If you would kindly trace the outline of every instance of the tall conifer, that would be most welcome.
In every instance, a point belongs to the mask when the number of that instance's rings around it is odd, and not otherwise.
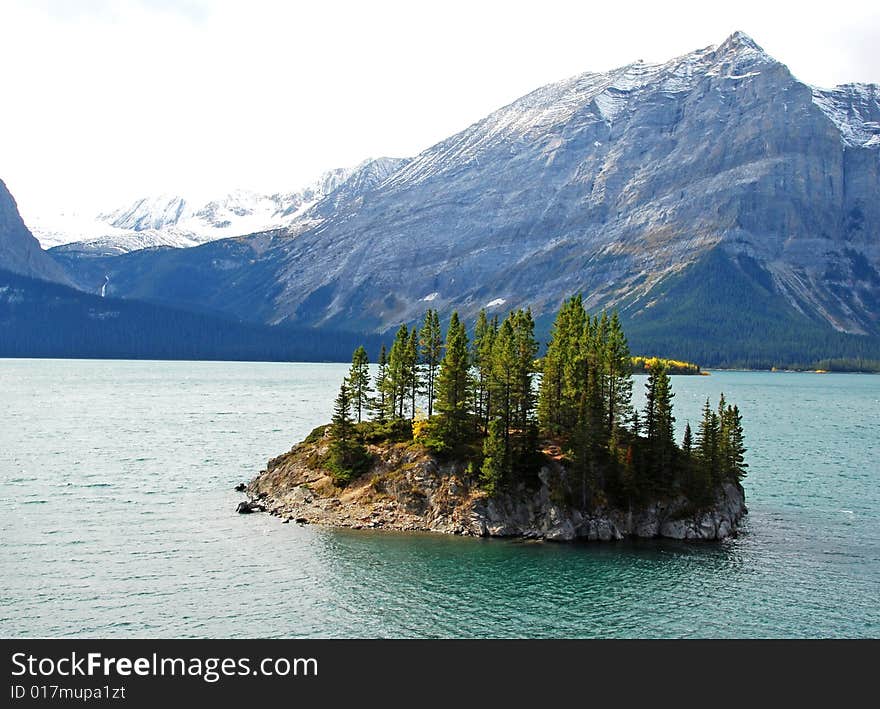
[[[373,410],[375,419],[380,422],[384,422],[389,412],[387,393],[388,389],[388,360],[386,346],[382,344],[377,365],[377,373],[375,385],[376,396],[373,400]]]
[[[425,365],[425,382],[427,402],[427,413],[428,417],[432,416],[435,397],[435,381],[442,354],[442,334],[437,311],[429,309],[426,314],[419,335],[421,358]]]
[[[363,414],[369,406],[370,396],[372,389],[370,385],[369,360],[367,353],[363,346],[359,346],[354,353],[348,379],[348,384],[350,391],[351,405],[356,414],[357,422],[361,423]]]
[[[456,312],[453,312],[447,332],[445,353],[441,363],[437,381],[437,391],[438,433],[445,445],[451,448],[466,440],[469,436],[471,388],[470,362],[467,333]]]

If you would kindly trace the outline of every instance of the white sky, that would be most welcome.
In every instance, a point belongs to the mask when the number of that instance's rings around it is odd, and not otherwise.
[[[722,40],[741,28],[804,81],[823,86],[851,81],[880,82],[880,2],[789,3],[743,0],[728,3],[700,2],[564,2],[553,0],[490,2],[447,0],[442,2],[313,0],[307,3],[259,0],[0,0],[0,72],[3,100],[0,110],[0,172],[27,217],[38,212],[116,206],[140,195],[168,192],[219,194],[238,187],[261,190],[295,189],[328,168],[355,164],[368,156],[411,156],[536,87],[585,71],[607,70],[636,60],[661,61]]]

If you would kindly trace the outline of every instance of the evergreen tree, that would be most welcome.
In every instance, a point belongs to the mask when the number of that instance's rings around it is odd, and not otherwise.
[[[574,422],[561,421],[563,432],[570,435],[572,458],[581,480],[582,503],[584,504],[591,490],[604,488],[608,469],[611,461],[611,447],[605,424],[607,408],[603,394],[605,378],[602,366],[603,345],[601,332],[608,325],[605,318],[594,320],[585,316],[580,326],[580,333],[566,356],[566,360],[574,363],[574,367],[566,366],[569,370],[576,368],[581,382],[581,392]],[[580,322],[580,312],[582,308],[579,299],[571,302],[572,316],[576,322]],[[565,385],[563,399],[572,396]],[[570,383],[578,380],[570,374],[567,378]]]
[[[727,445],[730,437],[729,426],[729,419],[726,400],[723,391],[720,395],[716,416],[719,424],[718,431],[717,460],[718,469],[716,470],[718,480],[728,477],[728,454]]]
[[[530,309],[516,311],[512,316],[514,343],[516,358],[514,390],[514,401],[515,409],[514,424],[520,431],[525,432],[531,425],[533,418],[535,406],[535,394],[533,384],[535,369],[535,360],[539,347],[534,335],[534,322]]]
[[[577,415],[577,421],[570,437],[568,454],[571,460],[571,471],[574,479],[579,480],[581,507],[586,509],[588,498],[588,492],[592,489],[593,479],[593,471],[595,460],[589,436],[589,429],[582,424],[586,417],[587,395],[585,391],[581,397]]]
[[[709,501],[719,477],[719,448],[720,426],[717,413],[713,412],[707,399],[703,408],[701,421],[698,429],[696,445],[698,464],[696,486],[702,497],[703,502]]]
[[[694,454],[694,443],[692,430],[689,421],[686,424],[682,444],[682,454],[680,464],[680,468],[681,478],[684,488],[686,494],[693,499],[701,497],[703,493],[698,479]]]
[[[725,478],[732,481],[741,481],[746,475],[747,464],[744,457],[746,450],[744,443],[744,437],[741,413],[736,405],[725,408],[725,417],[724,434],[726,438],[724,449],[724,470]]]
[[[456,312],[453,312],[447,332],[445,353],[440,365],[437,381],[437,398],[436,407],[438,414],[437,431],[440,439],[445,447],[451,448],[465,441],[469,437],[471,380],[467,333]]]
[[[427,414],[429,418],[432,416],[435,397],[435,381],[442,353],[442,336],[439,318],[437,311],[429,309],[426,314],[419,336],[420,349],[422,360],[425,364],[427,407]]]
[[[497,317],[490,322],[486,315],[485,310],[481,310],[476,321],[474,341],[472,347],[472,365],[476,373],[474,380],[474,407],[475,421],[477,428],[488,432],[490,403],[491,355],[495,336],[498,328]]]
[[[671,381],[664,364],[658,361],[651,368],[646,384],[645,426],[649,453],[648,469],[653,483],[663,488],[670,488],[674,478],[676,446],[674,439],[674,417],[672,413],[672,399],[674,395],[671,389]]]
[[[367,353],[362,345],[355,350],[348,378],[348,386],[350,391],[351,405],[356,413],[357,423],[361,423],[363,413],[368,407],[372,390],[370,385],[369,360]]]
[[[605,382],[606,423],[609,437],[626,422],[631,419],[632,378],[632,365],[631,354],[617,314],[615,311],[603,329],[603,358]]]
[[[563,322],[564,327],[561,334],[560,355],[562,386],[559,407],[559,420],[564,433],[569,433],[576,422],[581,396],[586,385],[588,361],[590,353],[591,335],[588,318],[584,309],[581,296],[577,294],[565,304],[567,315]]]
[[[540,428],[546,434],[552,436],[562,434],[560,408],[562,385],[562,370],[558,352],[554,344],[554,339],[552,335],[541,364],[541,383],[539,388],[538,405],[538,415]]]
[[[509,467],[509,457],[506,449],[505,438],[500,419],[495,418],[490,422],[488,434],[483,443],[483,461],[480,473],[481,487],[491,495],[495,493],[504,479]]]
[[[510,436],[515,414],[514,392],[516,384],[518,359],[512,319],[509,315],[502,323],[494,340],[491,358],[492,363],[490,386],[492,405],[490,411],[491,420],[499,420],[504,443],[505,460],[510,458]]]
[[[542,375],[538,398],[538,418],[541,429],[549,435],[566,435],[571,433],[577,417],[586,378],[585,364],[588,346],[585,336],[587,318],[580,295],[563,302],[552,328],[550,341],[542,364]]]
[[[331,421],[331,434],[335,442],[344,446],[352,441],[353,435],[353,423],[351,419],[351,407],[352,401],[348,381],[344,380],[340,387],[339,392],[335,400],[333,414]]]
[[[403,418],[406,398],[410,378],[407,363],[407,350],[409,342],[409,333],[406,324],[402,324],[397,332],[389,354],[388,368],[386,382],[386,396],[390,405],[390,409],[392,418]]]
[[[386,346],[382,344],[378,361],[377,373],[375,387],[376,396],[372,401],[375,419],[380,422],[384,422],[389,412],[387,395],[388,387],[388,360]]]
[[[331,431],[332,441],[330,447],[328,465],[335,483],[343,486],[365,471],[369,464],[369,455],[363,447],[354,437],[354,425],[351,418],[352,399],[347,380],[343,382],[334,404],[334,410],[331,422]]]
[[[415,420],[416,406],[416,399],[422,387],[422,381],[420,365],[420,351],[418,343],[418,336],[417,329],[414,327],[409,333],[405,353],[406,388],[410,402],[410,416],[411,420]]]

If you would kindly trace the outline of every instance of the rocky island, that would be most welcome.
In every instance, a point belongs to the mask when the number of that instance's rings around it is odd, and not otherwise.
[[[301,524],[564,541],[662,537],[685,540],[720,540],[736,534],[746,509],[741,480],[746,470],[740,411],[722,398],[714,410],[707,400],[695,437],[688,422],[680,447],[673,439],[672,393],[669,375],[661,360],[654,360],[646,385],[646,405],[641,414],[632,408],[632,359],[616,316],[587,316],[579,296],[566,301],[555,322],[546,354],[538,361],[530,312],[518,310],[500,324],[481,313],[470,344],[464,326],[453,313],[444,345],[437,313],[429,310],[421,329],[400,327],[389,357],[382,348],[374,387],[365,350],[359,348],[335,404],[332,423],[319,427],[289,452],[269,461],[265,470],[243,488],[250,500],[239,505],[239,512],[264,511]]]

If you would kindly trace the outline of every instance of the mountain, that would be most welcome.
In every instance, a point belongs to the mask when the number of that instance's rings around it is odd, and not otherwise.
[[[302,328],[272,327],[239,322],[209,314],[189,312],[136,301],[99,297],[58,284],[25,277],[0,269],[0,357],[99,358],[297,361],[345,361],[358,344],[366,344],[374,357],[378,347],[378,338],[341,332],[318,331]]]
[[[782,332],[805,351],[828,345],[839,355],[853,348],[876,347],[880,324],[880,94],[874,85],[850,84],[826,90],[803,84],[748,36],[738,31],[717,47],[708,47],[660,64],[635,63],[604,73],[585,73],[536,90],[418,155],[360,196],[316,203],[322,217],[291,239],[282,232],[219,242],[177,252],[141,252],[101,260],[77,275],[83,285],[96,290],[109,278],[107,293],[221,310],[242,318],[379,332],[419,319],[426,308],[457,309],[470,321],[483,306],[493,313],[530,304],[544,330],[562,298],[580,291],[591,309],[619,308],[638,350],[686,358],[698,349],[711,354],[708,364],[783,356],[771,348],[775,332]],[[694,323],[712,323],[695,335]]]
[[[69,283],[68,277],[60,266],[47,254],[41,249],[40,245],[27,228],[21,218],[15,200],[9,192],[4,182],[0,179],[0,267],[11,272],[39,279]]]
[[[142,198],[122,207],[92,216],[70,213],[36,215],[34,221],[34,232],[45,247],[73,244],[65,250],[80,255],[109,255],[156,247],[189,247],[215,240],[284,228],[288,232],[300,231],[318,222],[309,212],[310,208],[351,180],[345,194],[351,195],[370,182],[371,176],[390,173],[406,162],[393,158],[369,159],[352,168],[339,168],[326,172],[310,184],[295,191],[263,194],[245,190],[237,190],[210,200],[195,200],[181,195],[167,194]]]

